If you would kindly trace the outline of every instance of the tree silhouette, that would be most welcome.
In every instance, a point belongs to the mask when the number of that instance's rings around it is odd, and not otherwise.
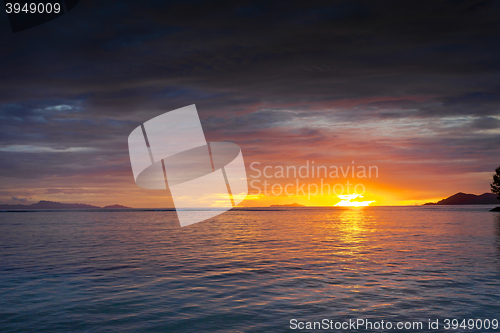
[[[498,199],[500,199],[500,166],[495,169],[496,174],[493,175],[493,181],[490,185],[492,194],[493,193],[499,195]]]

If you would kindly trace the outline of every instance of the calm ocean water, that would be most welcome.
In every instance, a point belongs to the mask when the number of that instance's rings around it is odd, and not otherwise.
[[[205,222],[182,228],[176,227],[175,212],[131,211],[79,211],[0,213],[0,332],[276,332],[299,331],[290,329],[290,320],[319,321],[326,318],[336,321],[363,318],[375,321],[423,321],[425,332],[428,319],[469,318],[500,319],[500,213],[488,212],[489,206],[441,206],[437,207],[371,207],[363,209],[297,209],[245,211],[231,211]],[[472,331],[459,329],[453,332]]]

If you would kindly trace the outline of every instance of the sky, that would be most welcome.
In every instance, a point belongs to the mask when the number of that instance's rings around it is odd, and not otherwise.
[[[332,205],[340,200],[334,195],[262,195],[264,177],[254,170],[311,164],[330,167],[377,166],[377,177],[365,178],[350,177],[324,178],[327,184],[362,183],[366,200],[375,200],[374,205],[410,205],[439,200],[458,192],[479,194],[488,192],[493,174],[500,161],[500,2],[489,1],[287,1],[104,1],[82,0],[72,11],[48,23],[13,34],[5,14],[0,14],[0,204],[29,204],[42,200],[99,205],[121,204],[133,207],[172,207],[172,201],[167,191],[143,189],[134,184],[126,140],[133,129],[157,115],[195,103],[208,141],[229,141],[240,145],[250,182],[256,180],[242,206],[266,206],[272,204]],[[270,185],[296,183],[297,179],[272,177]],[[320,177],[297,180],[307,184],[320,184]]]

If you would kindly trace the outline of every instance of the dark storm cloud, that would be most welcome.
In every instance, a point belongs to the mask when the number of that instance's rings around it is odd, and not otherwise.
[[[5,22],[0,25],[0,78],[0,167],[3,177],[39,177],[121,173],[130,172],[125,138],[140,123],[165,111],[192,104],[197,105],[208,139],[231,140],[243,144],[250,154],[283,157],[291,151],[281,148],[293,143],[295,151],[339,139],[341,130],[335,124],[382,124],[392,120],[414,125],[415,131],[432,130],[434,137],[413,139],[406,150],[396,151],[382,143],[376,148],[407,159],[427,157],[441,152],[427,149],[428,145],[449,147],[445,157],[452,159],[476,151],[475,159],[496,154],[497,134],[483,131],[499,129],[500,101],[500,4],[495,1],[294,1],[231,2],[207,1],[99,1],[83,0],[70,13],[41,26],[12,35]],[[457,126],[447,127],[443,120],[461,118]],[[419,133],[408,130],[405,139]],[[376,129],[384,134],[386,124]],[[361,130],[360,141],[366,133]]]
[[[114,115],[129,113],[142,106],[171,108],[191,102],[204,103],[211,112],[239,110],[247,111],[246,105],[264,101],[278,104],[326,102],[337,99],[372,96],[437,95],[450,100],[466,94],[495,91],[498,87],[499,26],[497,2],[334,2],[265,2],[250,4],[235,2],[227,5],[217,2],[99,2],[85,1],[67,15],[36,29],[13,35],[3,31],[9,48],[2,58],[4,85],[14,83],[8,96],[32,95],[36,97],[60,94],[73,97],[85,97],[93,110]],[[179,90],[173,97],[170,90]]]

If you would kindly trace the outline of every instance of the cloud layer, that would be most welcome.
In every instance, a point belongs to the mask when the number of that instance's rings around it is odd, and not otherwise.
[[[131,174],[126,142],[127,136],[138,124],[163,112],[196,103],[208,141],[234,141],[242,147],[247,162],[300,164],[312,159],[324,164],[361,163],[380,166],[382,177],[372,189],[388,188],[394,192],[394,202],[440,197],[459,190],[480,193],[488,191],[489,174],[500,162],[500,42],[499,3],[494,1],[405,1],[309,2],[271,1],[260,2],[174,1],[84,1],[67,14],[44,25],[14,35],[5,22],[0,24],[0,36],[4,50],[0,54],[0,199],[10,203],[16,197],[72,199],[93,203],[123,200],[130,205],[163,205],[165,198],[153,199],[157,194],[135,189]]]

